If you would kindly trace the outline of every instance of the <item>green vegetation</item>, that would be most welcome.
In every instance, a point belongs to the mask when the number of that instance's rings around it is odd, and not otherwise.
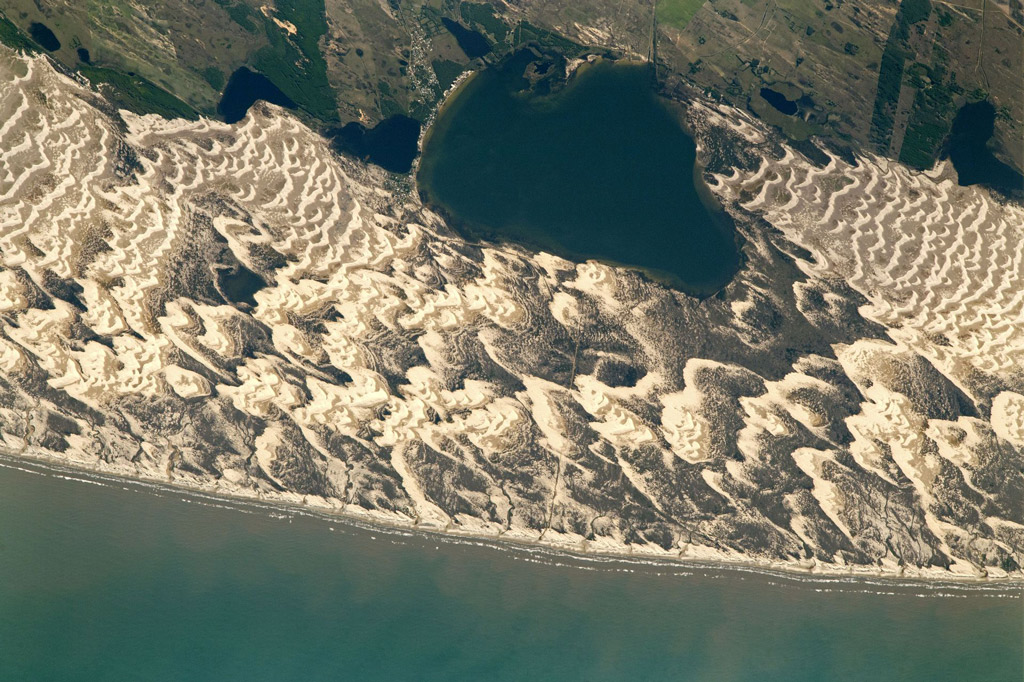
[[[0,42],[16,50],[23,50],[30,53],[38,52],[38,47],[35,43],[4,16],[0,14]]]
[[[879,71],[878,82],[871,124],[871,141],[886,149],[890,144],[893,125],[893,118],[898,101],[902,80],[905,55],[897,48],[890,48],[891,39],[883,53]]]
[[[489,34],[496,42],[501,42],[506,39],[510,31],[509,26],[498,17],[490,5],[467,2],[463,2],[460,7],[461,16],[464,20],[481,28]]]
[[[956,83],[955,74],[948,73],[945,52],[935,51],[936,58],[931,68],[917,62],[908,69],[912,85],[917,88],[911,116],[900,153],[899,161],[916,168],[925,169],[932,166],[942,143],[948,133],[955,110],[954,96],[963,91]]]
[[[447,90],[461,73],[465,70],[462,65],[450,60],[435,60],[432,64],[433,69],[439,83],[442,91]]]
[[[929,168],[934,164],[935,156],[934,151],[942,141],[948,132],[948,126],[930,121],[918,121],[912,127],[908,127],[905,140],[900,153],[900,162],[915,168],[923,170]]]
[[[902,23],[906,27],[928,19],[932,10],[930,0],[903,0],[900,6],[897,21]]]
[[[213,89],[219,92],[223,89],[225,82],[225,77],[222,71],[214,66],[205,68],[202,72],[202,76]]]
[[[385,119],[395,115],[405,115],[406,112],[402,106],[392,98],[382,98],[380,105],[381,117]]]
[[[611,46],[576,44],[600,38],[590,28],[609,30],[619,44],[644,53],[650,47],[651,9],[631,11],[611,0],[581,0],[571,3],[495,3],[488,0],[341,1],[325,7],[325,0],[170,0],[146,4],[147,12],[134,12],[121,0],[6,0],[0,13],[0,41],[22,50],[42,51],[30,36],[29,25],[42,21],[68,42],[51,56],[72,70],[80,67],[74,47],[88,48],[96,66],[130,75],[120,78],[133,87],[120,98],[134,109],[173,111],[183,106],[161,88],[202,113],[213,115],[228,77],[242,65],[264,74],[309,118],[330,124],[355,120],[374,123],[392,113],[406,113],[424,121],[469,61],[442,23],[442,18],[458,21],[483,35],[494,51],[485,61],[492,64],[528,44],[574,57]],[[963,87],[966,92],[983,87],[1001,108],[995,140],[1019,168],[1024,148],[1017,144],[1023,104],[1019,76],[1019,36],[1012,25],[987,20],[981,47],[980,13],[955,11],[933,0],[890,0],[887,15],[835,0],[656,0],[658,60],[664,78],[678,76],[734,105],[745,106],[763,86],[788,82],[802,89],[814,101],[796,118],[765,110],[765,117],[795,139],[822,134],[901,155],[919,166],[935,153],[940,129],[952,121],[940,95],[941,88]],[[931,60],[938,51],[947,54],[954,69],[938,83]],[[903,85],[930,92],[898,101]],[[92,77],[112,84],[116,78],[93,71]],[[968,97],[948,89],[958,106]],[[980,0],[965,4],[980,8]]]
[[[930,0],[902,0],[892,28],[889,34],[882,56],[872,117],[870,139],[884,150],[888,150],[891,140],[895,110],[897,106],[902,83],[905,61],[914,57],[908,45],[910,26],[925,20],[930,16],[931,8]]]
[[[247,5],[241,2],[233,2],[230,0],[215,0],[217,4],[224,8],[233,21],[250,33],[257,33],[258,27],[253,20],[256,16],[255,11]]]
[[[684,28],[698,11],[704,4],[704,0],[658,0],[657,5],[656,14],[659,22],[673,26],[680,29]]]
[[[334,93],[328,81],[326,63],[318,45],[327,28],[324,0],[278,0],[277,12],[281,19],[291,23],[298,29],[294,37],[268,18],[264,19],[266,34],[270,44],[256,54],[254,66],[300,107],[315,117],[325,121],[338,121],[337,106]]]
[[[533,41],[542,47],[554,50],[570,58],[578,56],[587,52],[586,48],[555,33],[535,26],[524,20],[517,28],[516,46]]]
[[[95,86],[106,84],[113,86],[107,95],[119,106],[139,114],[155,113],[168,118],[178,117],[193,120],[198,119],[198,114],[193,108],[170,93],[142,77],[110,69],[82,64],[78,70]]]

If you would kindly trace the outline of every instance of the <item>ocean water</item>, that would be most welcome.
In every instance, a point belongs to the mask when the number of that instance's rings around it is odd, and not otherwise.
[[[587,562],[545,554],[444,541],[432,536],[382,531],[110,479],[86,480],[0,459],[0,680],[105,680],[715,680],[971,680],[1019,682],[1024,674],[1024,614],[1019,592],[828,581],[803,581],[742,571]]]
[[[446,212],[454,225],[468,236],[527,244],[576,260],[597,259],[641,268],[662,280],[696,293],[713,293],[731,278],[739,263],[732,222],[714,204],[702,180],[695,178],[696,145],[681,125],[681,115],[655,94],[650,67],[602,61],[581,67],[561,90],[553,77],[562,67],[539,59],[529,51],[521,51],[498,65],[477,73],[445,104],[426,135],[417,181],[428,202]],[[538,68],[544,77],[532,86],[524,75],[537,79]]]

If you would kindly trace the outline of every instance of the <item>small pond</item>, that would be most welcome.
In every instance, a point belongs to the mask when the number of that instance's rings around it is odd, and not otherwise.
[[[998,159],[989,147],[988,142],[993,135],[996,112],[995,108],[988,100],[964,105],[960,110],[954,120],[948,142],[948,153],[958,175],[959,184],[963,186],[982,184],[1004,192],[1024,191],[1024,177],[1018,172]]]
[[[33,40],[46,50],[52,52],[60,49],[61,43],[51,29],[42,23],[34,22],[29,25],[29,32]]]
[[[795,115],[798,110],[798,102],[789,100],[784,94],[768,88],[761,88],[759,94],[764,99],[773,107],[780,112],[786,115]]]

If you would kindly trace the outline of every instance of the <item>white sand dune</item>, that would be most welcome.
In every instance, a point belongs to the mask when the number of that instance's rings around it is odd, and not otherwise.
[[[907,572],[936,577],[1019,575],[1024,556],[1024,520],[1011,488],[991,485],[992,472],[1021,460],[1024,437],[1022,231],[1024,209],[979,189],[957,187],[947,167],[924,175],[872,156],[851,164],[834,156],[820,169],[792,150],[774,151],[772,134],[741,113],[699,104],[703,123],[764,152],[760,167],[717,174],[715,190],[741,221],[751,264],[719,298],[701,303],[603,263],[578,264],[508,246],[466,245],[401,182],[334,154],[322,138],[282,110],[259,104],[238,125],[108,113],[85,85],[53,70],[45,60],[2,52],[0,58],[0,437],[5,449],[110,471],[369,516],[377,520],[554,544],[565,549],[737,561],[820,571]],[[856,294],[865,297],[861,314],[886,334],[819,344],[829,325],[848,315]],[[245,267],[266,280],[249,302],[229,300],[217,272]],[[935,409],[925,389],[949,380],[977,413]],[[798,279],[780,280],[776,238],[805,249]],[[973,511],[978,522],[958,520],[948,511],[953,502]],[[782,234],[766,237],[749,214],[762,217]],[[798,327],[803,337],[794,345],[780,335]],[[844,280],[854,293],[829,286]]]

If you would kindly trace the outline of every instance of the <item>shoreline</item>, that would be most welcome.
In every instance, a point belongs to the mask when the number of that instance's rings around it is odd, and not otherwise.
[[[700,158],[700,144],[686,114],[686,102],[666,96],[653,88],[654,97],[666,106],[694,147],[694,159],[690,174],[693,187],[715,229],[732,242],[737,257],[725,281],[707,284],[688,283],[679,276],[666,270],[619,261],[611,257],[579,252],[560,244],[557,239],[539,240],[533,235],[512,236],[500,230],[477,224],[456,216],[434,196],[422,180],[420,172],[423,165],[427,144],[437,131],[436,123],[446,110],[455,104],[471,83],[488,69],[498,68],[493,65],[482,69],[465,71],[456,78],[424,123],[418,143],[418,152],[409,175],[413,185],[413,191],[424,207],[442,217],[448,228],[468,243],[478,246],[511,247],[533,253],[545,252],[575,263],[593,262],[638,273],[651,282],[703,301],[716,295],[731,284],[743,265],[743,236],[737,228],[732,215],[714,193],[704,176],[704,167]],[[602,62],[635,67],[647,66],[649,62],[628,56],[618,58],[600,54],[590,54],[585,57],[567,60],[565,87],[569,87],[583,73]]]
[[[479,529],[423,524],[401,514],[356,508],[360,511],[347,510],[347,505],[331,506],[326,498],[316,498],[314,505],[299,493],[245,494],[245,488],[227,489],[219,482],[204,482],[199,479],[192,485],[96,465],[92,466],[39,453],[15,452],[0,446],[0,466],[16,467],[20,464],[39,467],[49,474],[80,474],[80,481],[94,483],[89,477],[104,477],[172,492],[212,497],[219,501],[242,503],[318,519],[343,523],[370,531],[412,533],[456,543],[474,543],[495,550],[527,552],[531,549],[582,563],[614,563],[684,569],[748,572],[799,582],[881,584],[896,588],[954,589],[963,591],[1024,590],[1024,574],[999,576],[969,575],[938,568],[905,568],[898,570],[865,566],[842,566],[809,561],[760,560],[752,557],[732,556],[712,548],[696,546],[697,553],[689,554],[689,549],[676,552],[645,546],[626,545],[615,540],[574,542],[545,539],[550,529],[533,538],[518,530],[493,534]]]

